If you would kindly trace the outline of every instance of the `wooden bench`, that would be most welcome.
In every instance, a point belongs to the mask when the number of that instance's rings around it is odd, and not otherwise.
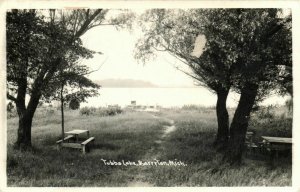
[[[58,150],[60,147],[61,143],[64,143],[61,141],[65,140],[63,141],[68,141],[68,143],[70,139],[74,139],[74,136],[73,135],[69,135],[66,137],[62,140],[63,139],[56,141],[56,144],[58,144]]]
[[[81,143],[77,143],[69,142],[65,143],[61,141],[63,140],[59,140],[56,142],[58,145],[58,149],[60,149],[60,147],[73,148],[78,149],[82,149],[83,154],[87,153],[86,152],[86,147],[87,147],[89,143],[94,142],[95,138],[93,137],[91,137],[87,139]],[[65,136],[64,141],[68,141],[73,138],[75,138],[74,135],[70,135],[66,137]]]
[[[83,142],[81,144],[83,154],[85,154],[86,150],[86,146],[91,142],[94,142],[95,138],[93,137],[91,137],[89,138]]]
[[[253,141],[254,132],[253,132],[250,131],[246,133],[245,144],[250,153],[251,153],[255,152],[258,147],[258,145],[256,145]]]

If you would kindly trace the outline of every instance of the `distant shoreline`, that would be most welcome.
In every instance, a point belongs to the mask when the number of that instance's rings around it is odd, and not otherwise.
[[[86,103],[83,104],[83,106],[104,106],[113,105],[117,104],[121,106],[125,106],[130,105],[131,101],[136,101],[136,105],[157,105],[165,107],[169,107],[189,105],[196,105],[211,106],[216,105],[217,100],[217,96],[206,88],[198,86],[200,87],[170,87],[166,88],[160,87],[145,87],[141,88],[133,87],[119,87],[121,88],[113,87],[106,87],[100,88],[99,92],[99,96],[95,97],[88,98]],[[284,104],[288,97],[284,97],[273,95],[264,100],[260,105],[280,104],[278,105]],[[227,107],[236,107],[239,100],[239,94],[234,92],[230,92],[228,96],[227,103]]]

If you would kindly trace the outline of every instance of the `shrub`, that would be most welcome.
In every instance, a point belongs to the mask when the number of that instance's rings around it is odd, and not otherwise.
[[[13,102],[9,102],[7,105],[7,118],[12,118],[17,116],[17,112],[13,104],[11,103]]]
[[[205,107],[198,105],[190,104],[192,105],[184,105],[180,108],[183,110],[202,110],[204,107],[205,109]]]
[[[9,102],[7,105],[7,112],[12,112],[14,108],[14,104],[13,106],[12,102]]]
[[[292,137],[292,118],[288,117],[284,114],[281,114],[277,111],[281,111],[276,107],[270,106],[266,107],[260,108],[257,112],[256,111],[250,120],[248,129],[249,131],[253,131],[256,133],[254,138],[255,142],[257,142],[261,141],[261,136],[285,137]]]
[[[272,106],[268,106],[268,107],[261,108],[259,109],[255,112],[258,118],[263,119],[271,119],[275,117],[273,116],[275,116],[273,111],[272,110]]]
[[[98,115],[103,116],[113,116],[119,114],[123,112],[121,108],[118,106],[113,106],[115,107],[102,108],[98,108],[97,113]]]
[[[91,115],[95,113],[96,112],[96,108],[92,107],[84,107],[80,109],[80,114],[83,115]]]
[[[7,112],[7,118],[13,118],[17,116],[17,112],[16,109],[13,109],[9,112]]]
[[[285,102],[285,106],[287,107],[289,113],[291,113],[293,109],[293,101],[294,100],[290,99]]]
[[[48,116],[54,114],[55,112],[56,111],[52,108],[48,108],[46,111],[46,115]]]
[[[73,110],[75,110],[79,109],[80,105],[80,101],[79,103],[78,99],[71,99],[70,103],[69,104],[69,108]]]
[[[292,137],[292,120],[293,119],[289,118],[276,117],[272,119],[267,121],[263,121],[258,119],[252,119],[249,124],[249,130],[255,131],[257,133],[256,135],[260,140],[260,136],[264,136],[283,137]]]
[[[113,116],[121,113],[124,111],[118,106],[114,107],[110,107],[106,108],[102,107],[95,109],[97,108],[91,107],[84,107],[80,109],[80,114],[83,115],[97,115],[102,117],[107,116]]]

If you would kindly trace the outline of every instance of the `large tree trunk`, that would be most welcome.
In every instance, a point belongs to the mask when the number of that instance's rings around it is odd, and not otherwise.
[[[15,148],[20,149],[32,148],[31,139],[31,134],[32,120],[42,94],[42,89],[44,89],[50,79],[53,75],[55,71],[55,66],[59,65],[60,60],[57,60],[59,61],[53,63],[53,67],[47,72],[47,70],[42,71],[35,80],[32,86],[32,90],[30,99],[26,108],[25,100],[27,85],[27,78],[26,80],[27,72],[24,76],[26,77],[21,78],[18,83],[18,86],[16,102],[16,106],[19,118],[18,136],[17,140],[15,144]],[[44,75],[47,74],[46,76]]]
[[[27,107],[26,109],[25,104],[25,97],[21,97],[17,98],[19,99],[16,103],[17,110],[19,118],[19,125],[18,129],[17,140],[15,144],[15,148],[19,149],[23,149],[25,150],[32,147],[31,138],[31,134],[32,122],[34,114],[38,105],[39,101],[41,95],[40,92],[33,92]]]
[[[214,141],[214,146],[220,151],[224,151],[227,147],[228,142],[229,130],[229,117],[228,112],[226,106],[227,97],[229,93],[229,89],[219,89],[217,92],[217,98],[216,111],[218,126],[217,136],[215,142]]]
[[[238,165],[240,164],[242,159],[242,155],[244,148],[245,138],[248,126],[248,124],[250,117],[250,113],[255,102],[255,99],[257,95],[258,91],[258,85],[256,84],[250,83],[246,83],[244,87],[243,89],[242,87],[241,93],[240,100],[236,110],[231,124],[230,131],[230,135],[227,152],[224,157],[230,164],[234,164]]]
[[[32,118],[32,114],[31,116],[28,112],[24,111],[25,112],[21,112],[21,113],[19,116],[19,124],[18,131],[17,140],[15,144],[15,147],[19,149],[26,149],[31,147],[32,146],[31,141],[31,136]]]

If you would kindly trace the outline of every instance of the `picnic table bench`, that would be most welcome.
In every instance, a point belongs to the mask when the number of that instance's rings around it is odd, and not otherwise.
[[[69,135],[66,137],[62,140],[63,139],[56,141],[56,144],[59,144],[63,142],[63,141],[67,141],[68,142],[72,139],[74,139],[74,136],[73,135]]]
[[[76,130],[69,131],[64,134],[70,134],[62,140],[62,139],[57,141],[56,144],[58,144],[58,149],[60,149],[60,147],[72,148],[81,149],[83,153],[84,154],[85,154],[87,150],[86,150],[89,144],[94,142],[95,138],[89,136],[89,131],[87,130],[80,130],[76,129]],[[87,139],[82,142],[79,142],[79,135],[84,133],[87,133]],[[70,142],[70,141],[72,139],[76,142]],[[63,141],[67,141],[66,143]]]

